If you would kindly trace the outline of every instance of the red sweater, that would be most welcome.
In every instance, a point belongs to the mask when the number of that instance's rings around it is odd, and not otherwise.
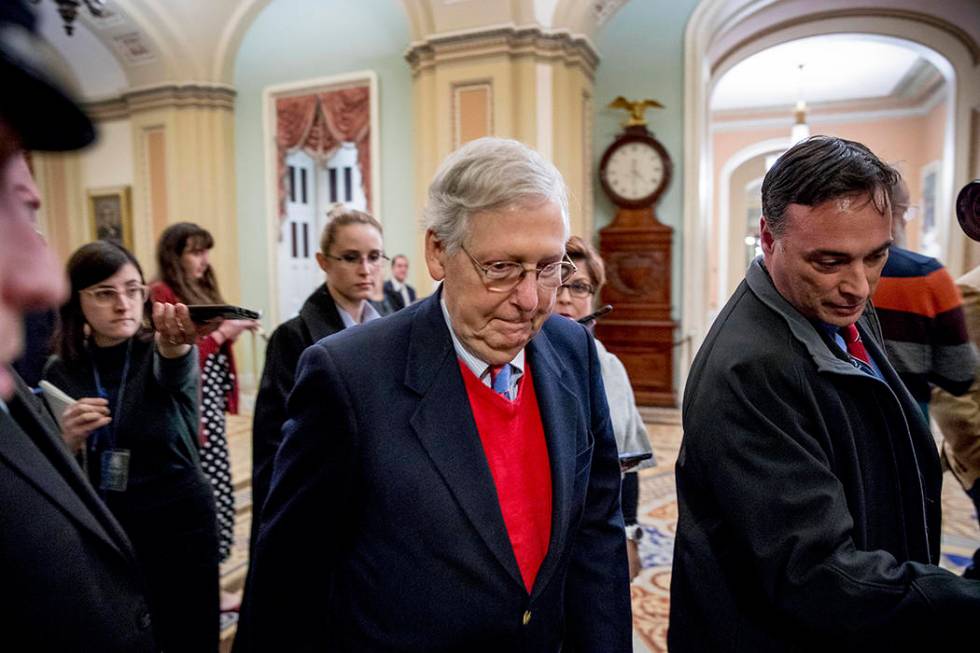
[[[527,362],[519,385],[516,399],[511,401],[499,395],[480,381],[461,360],[460,366],[475,421],[490,468],[508,535],[526,588],[530,592],[541,564],[547,552],[550,536],[552,508],[552,487],[548,452],[530,368]]]

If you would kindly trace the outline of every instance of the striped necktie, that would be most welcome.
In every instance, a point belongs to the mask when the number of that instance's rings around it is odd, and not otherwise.
[[[491,366],[491,386],[494,391],[507,399],[510,399],[510,379],[511,377],[510,364]]]

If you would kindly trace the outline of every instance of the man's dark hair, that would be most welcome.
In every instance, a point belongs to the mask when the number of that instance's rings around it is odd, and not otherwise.
[[[792,147],[780,157],[766,175],[762,185],[762,211],[768,226],[774,236],[780,236],[785,228],[785,212],[789,203],[812,207],[834,199],[853,196],[867,197],[882,215],[889,215],[888,191],[897,181],[899,175],[893,168],[883,162],[861,143],[828,136],[814,136]]]

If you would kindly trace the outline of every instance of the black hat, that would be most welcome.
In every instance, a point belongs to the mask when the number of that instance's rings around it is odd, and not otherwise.
[[[0,117],[17,133],[23,147],[28,150],[59,151],[79,149],[95,139],[95,130],[90,120],[53,75],[44,55],[50,51],[50,47],[37,35],[34,14],[22,0],[0,0],[0,95]]]

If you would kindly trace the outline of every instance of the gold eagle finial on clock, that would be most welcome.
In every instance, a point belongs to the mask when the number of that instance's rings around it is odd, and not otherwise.
[[[623,125],[624,127],[635,126],[642,126],[647,124],[644,115],[647,109],[652,107],[659,108],[665,108],[660,102],[650,99],[631,101],[622,96],[619,96],[609,104],[609,108],[621,108],[625,110],[629,113],[629,117]]]

